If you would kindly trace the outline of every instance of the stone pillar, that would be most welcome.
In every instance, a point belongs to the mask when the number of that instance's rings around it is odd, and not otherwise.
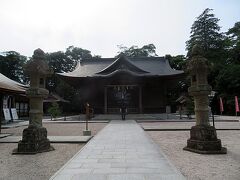
[[[107,85],[104,89],[104,113],[107,114]]]
[[[188,64],[188,70],[190,74],[191,78],[191,85],[188,90],[190,95],[193,96],[194,100],[196,120],[196,125],[191,128],[190,133],[190,139],[187,140],[187,146],[183,149],[193,152],[203,154],[226,154],[227,150],[226,148],[222,147],[220,138],[218,140],[215,127],[210,126],[209,119],[209,109],[208,107],[209,103],[208,96],[212,90],[207,81],[208,70],[207,59],[201,56],[201,51],[199,47],[195,45],[192,51],[192,57]]]
[[[46,91],[44,82],[46,77],[51,74],[51,72],[45,60],[45,53],[40,49],[35,50],[32,58],[27,64],[25,68],[25,73],[29,75],[30,79],[30,86],[26,93],[26,94],[29,99],[30,104],[29,119],[29,127],[23,130],[22,140],[18,144],[18,148],[13,151],[13,154],[36,154],[36,153],[49,151],[55,149],[50,145],[50,141],[47,138],[47,132],[46,128],[42,127],[43,103],[43,98],[47,97],[48,93],[48,89]]]

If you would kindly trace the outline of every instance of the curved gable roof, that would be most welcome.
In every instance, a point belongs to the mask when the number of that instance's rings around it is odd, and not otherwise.
[[[122,56],[121,56],[108,66],[104,69],[99,72],[95,73],[101,75],[109,75],[115,72],[119,72],[121,71],[128,72],[134,74],[139,74],[150,73],[148,72],[147,72],[138,67],[129,61],[126,57]]]
[[[24,93],[26,91],[27,87],[28,86],[19,83],[13,80],[12,80],[0,73],[0,89],[6,90],[7,91],[11,91],[19,93]]]
[[[170,67],[168,60],[162,57],[147,57],[133,58],[122,57],[118,58],[97,58],[81,60],[81,62],[79,63],[74,71],[66,73],[59,73],[59,75],[69,77],[103,77],[110,76],[120,71],[125,72],[129,72],[129,73],[134,75],[135,76],[167,76],[178,75],[183,74],[183,71],[175,70]]]

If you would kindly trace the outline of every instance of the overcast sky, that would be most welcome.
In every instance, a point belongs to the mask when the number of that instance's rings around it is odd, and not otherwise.
[[[95,55],[102,55],[102,57],[112,57],[116,55],[118,51],[117,45],[122,45],[129,46],[136,45],[140,47],[144,45],[152,43],[156,46],[158,55],[163,56],[167,54],[175,55],[180,54],[186,54],[185,49],[185,42],[189,39],[190,29],[196,17],[200,15],[206,7],[214,9],[213,13],[220,19],[219,25],[222,27],[222,31],[226,31],[233,26],[235,22],[240,21],[240,0],[0,0],[0,52],[13,50],[27,56],[32,56],[33,50],[39,47],[46,52],[63,51],[70,45],[90,50]]]

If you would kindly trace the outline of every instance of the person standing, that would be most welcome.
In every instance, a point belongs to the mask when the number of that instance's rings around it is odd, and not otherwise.
[[[126,112],[127,114],[127,109],[125,103],[123,102],[120,109],[121,115],[122,116],[122,120],[125,120]]]

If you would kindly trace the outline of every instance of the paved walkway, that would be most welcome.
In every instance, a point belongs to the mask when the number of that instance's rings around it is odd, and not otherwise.
[[[172,180],[185,179],[179,171],[172,165],[171,165],[166,157],[159,148],[142,129],[135,121],[128,120],[126,121],[112,121],[101,131],[81,150],[68,162],[53,176],[52,175],[51,180],[64,180],[68,179],[75,180],[144,180],[158,180],[162,179],[167,180],[171,179]]]

